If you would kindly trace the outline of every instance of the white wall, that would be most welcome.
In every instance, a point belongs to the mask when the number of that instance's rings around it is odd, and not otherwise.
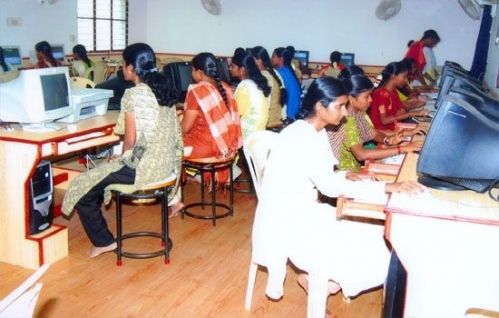
[[[311,61],[327,61],[331,50],[356,53],[356,62],[360,64],[370,64],[383,65],[391,61],[400,59],[404,54],[408,40],[420,38],[424,30],[433,28],[441,35],[442,41],[434,51],[441,63],[445,58],[456,61],[467,67],[471,66],[476,38],[479,27],[479,21],[470,19],[460,7],[457,0],[402,0],[402,11],[392,19],[385,21],[377,19],[374,14],[376,6],[379,2],[375,0],[261,0],[222,0],[222,13],[218,16],[213,16],[204,11],[199,0],[148,0],[147,13],[147,41],[157,50],[165,52],[194,53],[206,50],[223,55],[231,55],[236,46],[249,47],[262,44],[270,51],[275,47],[292,44],[298,49],[311,50]]]
[[[129,0],[129,7],[128,5],[129,13],[128,38],[129,43],[143,42],[147,42],[147,34],[148,30],[147,25],[147,15],[148,1],[142,0]]]
[[[70,54],[72,48],[76,43],[77,31],[76,16],[76,0],[61,0],[52,5],[46,4],[40,6],[36,0],[0,0],[0,45],[17,45],[21,47],[21,52],[23,56],[29,56],[29,52],[34,49],[34,45],[38,42],[45,40],[53,44],[64,44],[65,54]],[[7,20],[10,17],[16,17],[21,18],[21,26],[7,26]]]
[[[408,39],[419,39],[423,31],[430,28],[436,29],[443,39],[434,51],[441,64],[446,59],[453,60],[468,68],[471,64],[476,38],[480,23],[467,17],[456,0],[403,0],[401,13],[389,21],[380,21],[373,15],[378,0],[222,0],[222,15],[214,16],[204,11],[199,0],[129,0],[129,43],[141,41],[148,42],[158,52],[195,54],[201,51],[209,51],[221,55],[231,55],[236,46],[246,47],[263,45],[270,50],[278,46],[292,44],[298,49],[311,50],[311,61],[327,61],[331,50],[356,53],[356,63],[382,65],[402,57]],[[76,13],[76,0],[60,0],[53,5],[38,5],[36,0],[0,0],[0,45],[20,45],[25,57],[38,41],[46,40],[52,43],[63,43],[67,54],[76,42],[70,39],[77,34]],[[22,17],[22,27],[7,27],[7,17]]]

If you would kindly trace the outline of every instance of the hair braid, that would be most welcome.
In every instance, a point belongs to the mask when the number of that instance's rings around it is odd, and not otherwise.
[[[280,93],[279,98],[279,102],[281,106],[284,106],[286,104],[287,100],[287,92],[281,79],[276,73],[273,67],[267,67],[266,69],[277,82],[279,85]]]
[[[225,103],[227,107],[228,109],[229,107],[229,105],[226,92],[224,87],[223,86],[218,73],[217,73],[212,77],[215,79],[217,88]]]

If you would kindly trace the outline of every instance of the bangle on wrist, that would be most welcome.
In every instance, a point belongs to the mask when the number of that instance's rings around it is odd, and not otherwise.
[[[400,145],[397,145],[397,150],[398,154],[401,154],[401,149]]]
[[[383,144],[387,146],[390,146],[389,139],[388,135],[387,137],[386,135],[383,139]]]

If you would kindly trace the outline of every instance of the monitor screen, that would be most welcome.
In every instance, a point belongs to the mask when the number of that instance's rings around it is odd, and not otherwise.
[[[451,70],[447,69],[442,73],[442,77],[440,83],[440,89],[435,106],[438,108],[439,102],[442,98],[446,96],[450,89],[454,87],[474,88],[482,90],[483,89],[482,85],[473,78],[466,73],[456,70]]]
[[[495,186],[499,177],[499,130],[499,119],[484,115],[480,110],[480,105],[473,105],[462,99],[452,96],[446,96],[438,110],[433,120],[427,135],[417,163],[417,170],[420,182],[430,187],[446,190],[454,190],[469,189],[479,192],[485,192],[491,187]]]
[[[9,122],[30,123],[35,124],[54,121],[72,114],[69,74],[67,67],[54,67],[50,68],[22,70],[17,78],[9,82],[0,84],[0,119]]]
[[[179,99],[178,102],[184,102],[187,90],[190,84],[194,82],[192,76],[192,67],[190,62],[174,62],[176,63],[171,63],[164,66],[163,71],[164,75],[172,82],[179,95]]]
[[[178,67],[178,71],[179,75],[181,92],[187,92],[189,85],[193,83],[192,72],[192,67],[190,63],[179,63]]]
[[[60,74],[46,75],[41,75],[40,78],[42,87],[44,103],[45,110],[49,111],[63,107],[66,107],[69,103],[69,99],[68,86],[67,86],[65,74],[59,73]]]
[[[64,61],[65,56],[64,51],[63,45],[50,45],[52,46],[52,50],[54,58],[57,60],[62,61],[60,62]]]
[[[354,53],[342,53],[340,62],[345,65],[347,66],[351,66],[355,64],[354,57],[355,57]]]
[[[15,68],[18,68],[22,66],[22,58],[19,47],[11,46],[4,46],[6,47],[2,47],[4,55],[5,63],[9,64]]]
[[[219,74],[221,80],[224,81],[229,84],[231,83],[231,77],[229,69],[229,66],[227,58],[217,58],[217,66]]]
[[[309,60],[309,51],[300,50],[296,50],[295,52],[294,59],[299,61],[300,63],[301,68],[305,69],[308,68]]]

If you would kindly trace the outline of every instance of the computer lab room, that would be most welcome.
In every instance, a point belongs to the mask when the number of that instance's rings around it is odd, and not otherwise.
[[[426,318],[499,317],[499,2],[495,0],[313,0],[182,0],[0,0],[0,317],[188,317]]]

